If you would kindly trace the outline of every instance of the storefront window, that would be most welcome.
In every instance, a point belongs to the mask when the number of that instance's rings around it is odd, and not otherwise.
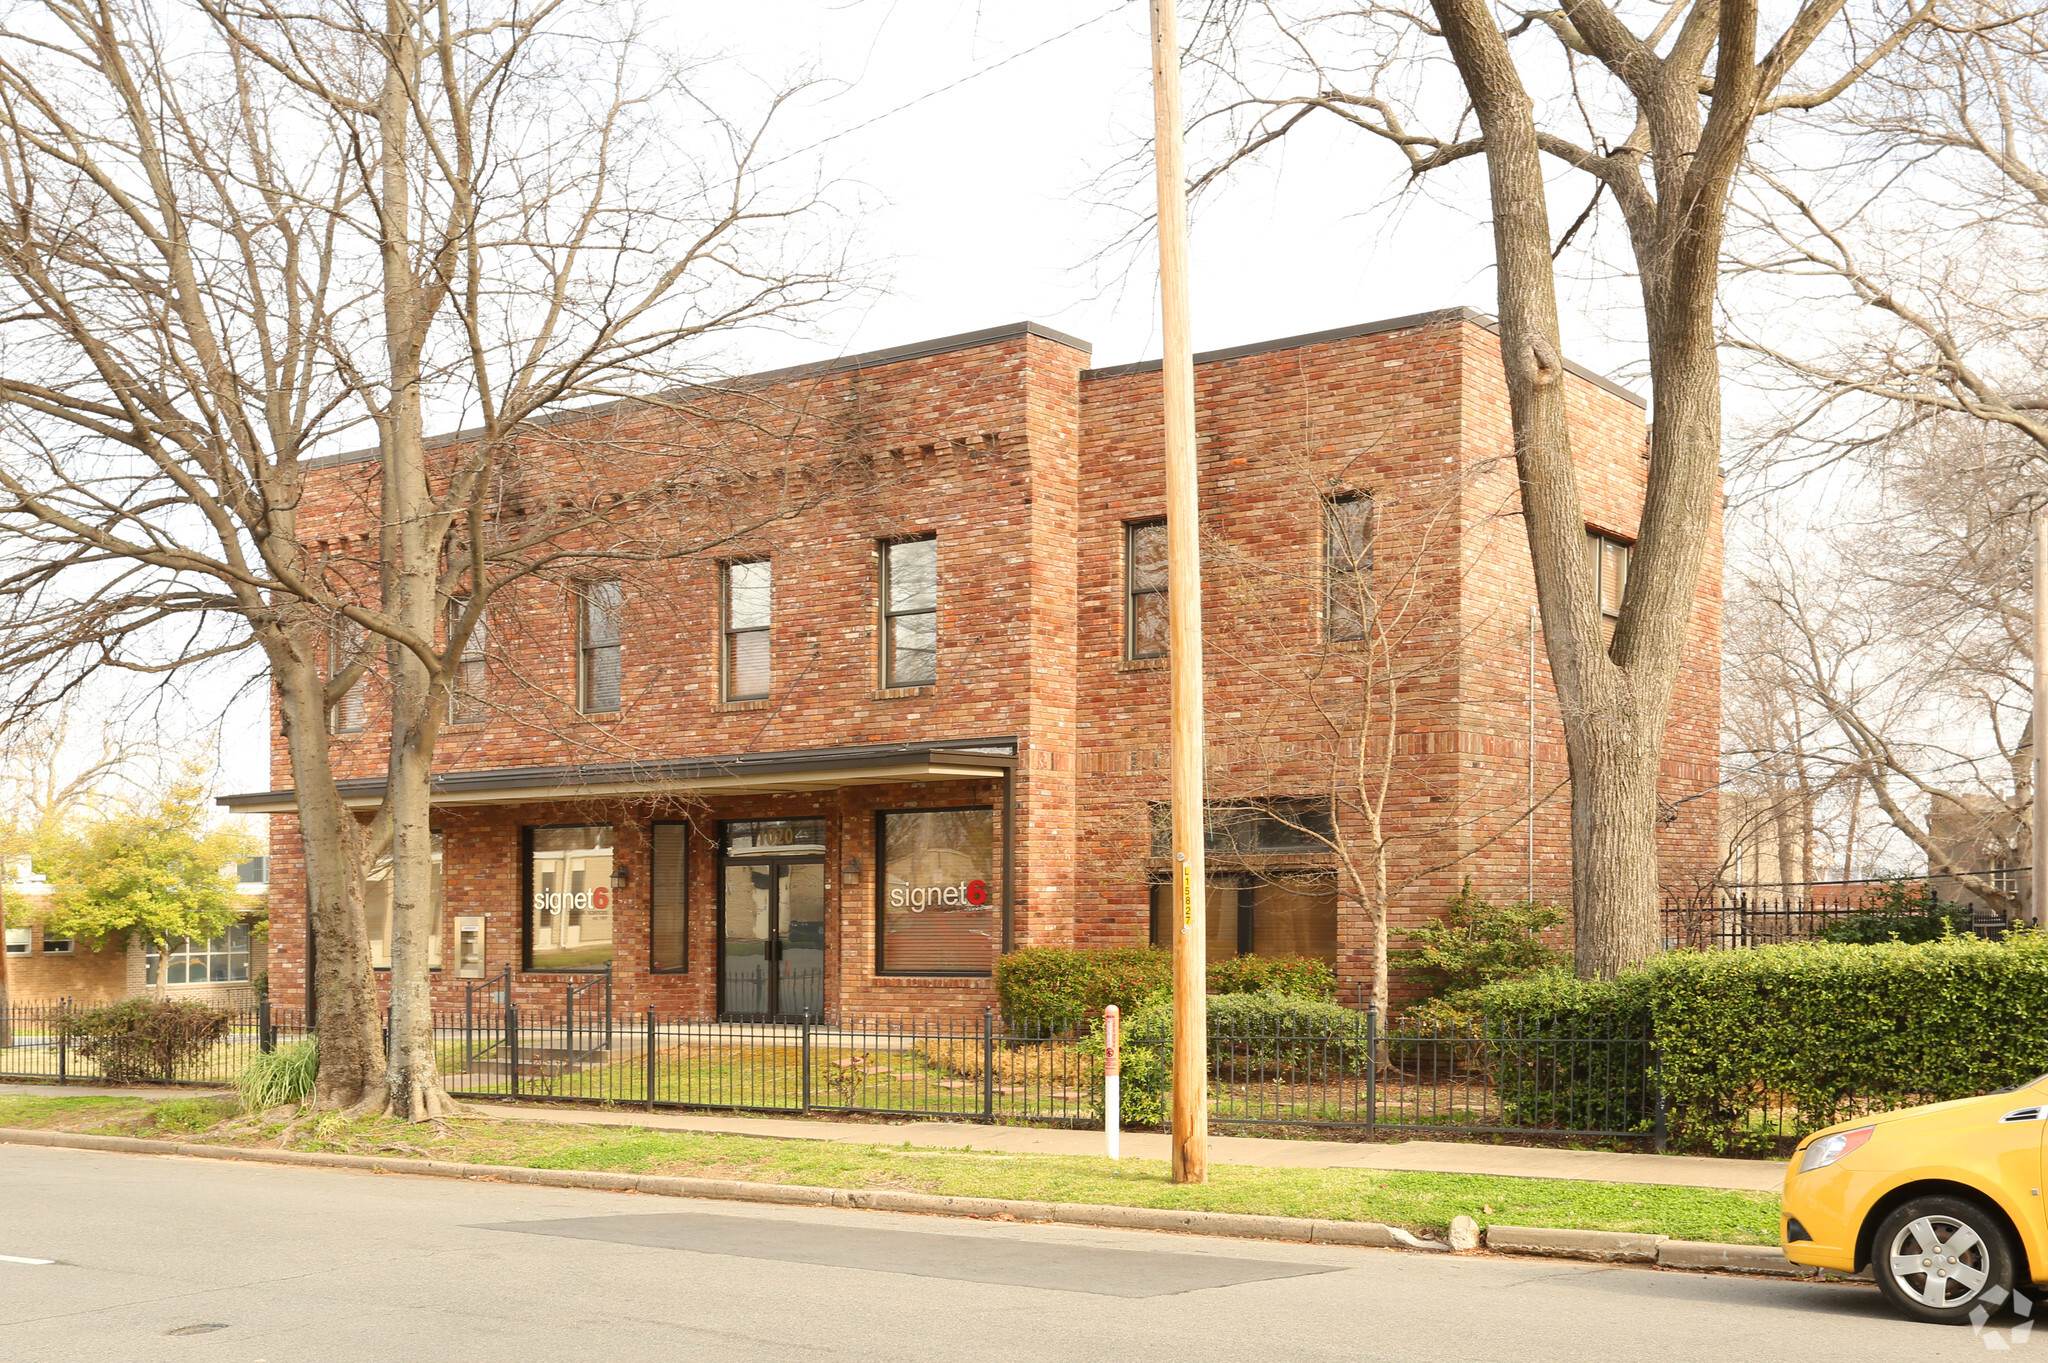
[[[611,825],[529,828],[526,875],[528,969],[536,971],[602,970],[611,966],[613,946],[613,829]]]
[[[993,877],[994,814],[990,807],[970,809],[885,812],[880,817],[880,912],[878,969],[884,972],[910,974],[987,974],[991,969],[1000,933],[999,892]]]
[[[391,968],[392,911],[391,906],[391,862],[388,857],[378,860],[366,876],[364,890],[366,924],[373,969]],[[441,964],[443,889],[443,841],[440,832],[431,834],[431,924],[428,939],[429,969],[438,969]]]
[[[1210,876],[1206,898],[1206,952],[1211,961],[1244,955],[1301,956],[1336,964],[1337,894],[1333,877],[1321,875],[1260,875],[1233,873]],[[1152,942],[1159,946],[1171,946],[1175,924],[1171,884],[1161,881],[1152,885]]]

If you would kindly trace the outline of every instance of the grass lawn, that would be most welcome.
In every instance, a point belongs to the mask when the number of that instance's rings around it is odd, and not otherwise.
[[[893,1189],[957,1195],[1379,1221],[1439,1235],[1461,1212],[1487,1223],[1659,1233],[1685,1239],[1776,1244],[1780,1202],[1775,1194],[1626,1184],[1386,1171],[1273,1169],[1214,1165],[1207,1186],[1175,1186],[1165,1162],[922,1149],[474,1118],[416,1126],[385,1120],[350,1123],[331,1115],[304,1122],[294,1133],[292,1148],[363,1154],[388,1154],[503,1165],[708,1177],[851,1189]],[[275,1146],[284,1125],[237,1118],[234,1104],[209,1100],[0,1096],[0,1126],[187,1138],[244,1146]]]

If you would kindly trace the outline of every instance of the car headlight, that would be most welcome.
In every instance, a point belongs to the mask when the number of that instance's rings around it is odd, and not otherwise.
[[[1803,1173],[1831,1165],[1869,1140],[1876,1128],[1872,1126],[1834,1134],[1813,1142],[1805,1151],[1798,1172]]]

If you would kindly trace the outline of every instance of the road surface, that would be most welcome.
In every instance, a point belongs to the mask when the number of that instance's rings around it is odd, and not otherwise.
[[[803,1363],[843,1360],[1069,1360],[1090,1363],[1211,1360],[1745,1360],[1917,1360],[1982,1356],[1988,1343],[1970,1330],[1915,1325],[1893,1318],[1867,1286],[1741,1279],[1524,1259],[1446,1256],[821,1209],[801,1209],[82,1151],[0,1145],[0,1360],[204,1360],[208,1363],[299,1363],[303,1360],[480,1360],[507,1363],[700,1359]],[[2048,1357],[2048,1331],[2039,1343],[1999,1328],[2000,1342]]]

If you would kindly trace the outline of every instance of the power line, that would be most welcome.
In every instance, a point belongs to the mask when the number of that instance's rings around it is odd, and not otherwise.
[[[1063,31],[899,105],[820,139],[813,143],[752,167],[757,171],[809,153],[829,143],[870,127],[1019,60],[1120,13],[1130,0],[1121,0],[1118,4]]]

